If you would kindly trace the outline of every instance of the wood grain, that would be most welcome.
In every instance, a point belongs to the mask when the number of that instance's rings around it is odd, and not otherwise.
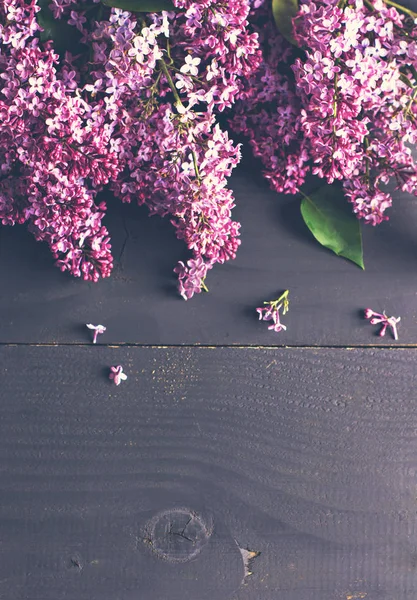
[[[145,210],[111,201],[106,223],[111,231],[116,267],[111,279],[92,284],[74,279],[57,271],[46,247],[34,241],[24,228],[0,227],[0,278],[3,283],[0,290],[0,343],[89,343],[90,335],[83,323],[96,322],[107,326],[106,335],[100,338],[100,343],[162,344],[347,346],[358,345],[392,345],[391,337],[379,338],[376,329],[363,320],[361,311],[368,306],[402,317],[399,344],[417,344],[417,239],[415,233],[417,218],[417,200],[410,197],[396,195],[390,222],[375,228],[364,226],[365,272],[318,245],[304,225],[299,214],[299,200],[271,192],[265,184],[248,169],[242,167],[232,180],[237,202],[235,216],[242,224],[242,244],[236,260],[211,271],[207,281],[210,291],[185,302],[177,294],[172,270],[177,261],[186,257],[182,243],[175,239],[170,224],[156,217],[149,218]],[[265,324],[258,322],[255,308],[265,300],[271,299],[287,288],[291,291],[291,308],[286,319],[288,330],[277,335],[267,331]]]
[[[0,348],[1,379],[0,436],[0,599],[4,600],[207,600],[353,600],[414,600],[417,596],[417,539],[416,534],[417,414],[415,402],[417,355],[416,350],[262,349],[51,347],[5,347]],[[129,378],[118,388],[107,381],[108,366],[122,363]],[[185,531],[188,541],[168,536],[181,533],[179,522],[188,509],[201,521]],[[244,581],[244,567],[239,547],[261,552],[250,568],[254,573]],[[200,551],[190,561],[170,561],[180,547],[182,554],[202,540]],[[173,524],[165,511],[175,510],[181,513]],[[155,550],[166,548],[168,559]],[[159,540],[150,539],[156,529]]]

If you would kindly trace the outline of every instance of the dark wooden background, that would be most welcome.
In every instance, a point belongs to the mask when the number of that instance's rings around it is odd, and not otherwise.
[[[366,272],[320,247],[310,236],[301,219],[297,199],[278,196],[246,169],[240,169],[231,182],[237,198],[236,218],[242,222],[242,245],[236,261],[212,270],[207,281],[210,291],[185,302],[177,296],[172,269],[186,254],[168,224],[135,207],[111,205],[107,222],[113,238],[116,268],[112,278],[94,285],[70,278],[54,268],[47,248],[35,242],[23,228],[0,228],[0,395],[0,600],[415,600],[417,596],[417,432],[416,388],[417,200],[396,194],[390,222],[364,231]],[[272,334],[257,318],[254,308],[286,288],[292,293],[287,332]],[[380,337],[361,315],[366,306],[402,317],[399,342]],[[122,363],[129,378],[118,388],[108,381],[108,368]],[[108,330],[93,347],[86,322],[103,323]]]
[[[234,217],[242,223],[242,243],[235,261],[217,267],[208,274],[209,294],[203,293],[186,302],[177,293],[175,276],[172,271],[178,260],[186,259],[183,242],[176,240],[172,226],[158,217],[148,218],[146,209],[125,205],[109,198],[109,214],[105,221],[112,235],[116,266],[112,277],[94,284],[74,279],[57,271],[47,246],[36,242],[23,227],[2,227],[0,231],[0,327],[0,342],[14,343],[82,344],[90,341],[83,323],[99,322],[108,326],[107,334],[99,342],[116,344],[201,345],[344,346],[392,346],[390,337],[379,338],[359,314],[366,306],[402,317],[400,344],[410,346],[417,342],[417,199],[397,193],[390,220],[377,227],[364,226],[365,271],[319,246],[305,226],[300,215],[298,199],[271,192],[266,183],[243,168],[231,179],[237,202]],[[254,308],[287,288],[291,291],[291,309],[286,317],[287,331],[275,336],[258,323]]]

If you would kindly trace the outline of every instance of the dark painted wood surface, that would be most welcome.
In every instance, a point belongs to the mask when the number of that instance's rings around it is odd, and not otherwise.
[[[271,192],[267,185],[242,167],[232,180],[237,202],[235,217],[242,222],[242,244],[236,260],[211,271],[208,278],[209,294],[202,294],[185,303],[177,294],[172,270],[177,261],[186,257],[182,243],[176,240],[170,224],[155,217],[149,219],[145,210],[111,203],[107,224],[112,234],[116,268],[111,279],[90,284],[60,273],[54,266],[48,248],[34,241],[24,229],[0,227],[0,342],[89,343],[90,337],[83,324],[87,322],[103,323],[109,329],[99,340],[103,343],[158,344],[317,345],[392,345],[391,337],[379,338],[374,328],[363,320],[360,312],[367,306],[402,317],[399,344],[417,344],[417,238],[416,234],[417,200],[410,197],[396,196],[390,222],[376,228],[364,227],[366,272],[322,248],[311,237],[299,216],[299,200]],[[269,333],[264,323],[258,323],[255,308],[287,287],[291,292],[291,309],[286,318],[288,330],[279,334]]]
[[[237,202],[235,217],[242,222],[242,243],[237,260],[209,273],[209,291],[186,303],[177,296],[171,269],[187,256],[168,223],[148,216],[144,210],[111,202],[106,223],[112,235],[116,268],[111,279],[92,285],[61,274],[53,265],[49,251],[20,228],[0,228],[0,600],[417,600],[417,430],[416,385],[417,349],[342,349],[347,346],[393,345],[416,346],[417,334],[417,200],[397,193],[389,224],[364,230],[366,272],[320,248],[302,224],[296,199],[275,194],[245,165],[231,179]],[[286,317],[287,332],[272,334],[257,320],[254,308],[284,289],[291,289],[291,311]],[[399,343],[375,336],[375,329],[360,317],[366,306],[402,317]],[[118,389],[106,379],[111,364],[123,364],[129,378]],[[103,323],[108,329],[99,347],[93,347],[85,322]],[[220,348],[215,345],[294,345],[300,348]],[[416,0],[405,3],[417,10]]]
[[[5,600],[344,600],[414,600],[417,596],[417,554],[416,477],[417,469],[416,350],[178,348],[28,347],[0,347],[1,381],[0,426],[0,599]],[[121,363],[129,377],[118,389],[107,380],[108,366]],[[240,547],[261,553],[249,568],[254,573],[245,579]]]

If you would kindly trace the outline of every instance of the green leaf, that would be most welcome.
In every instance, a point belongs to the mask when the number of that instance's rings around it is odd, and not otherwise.
[[[131,12],[150,12],[171,11],[175,10],[175,6],[171,0],[102,0],[102,3],[107,6],[117,8]]]
[[[272,9],[275,22],[278,29],[285,39],[294,45],[298,45],[293,36],[292,18],[295,17],[299,9],[299,5],[298,0],[272,0]]]
[[[351,210],[343,195],[343,190],[337,185],[328,185],[321,188],[309,196],[304,196],[301,202],[301,213],[305,223],[319,243],[328,248],[338,255],[346,258],[364,269],[362,239],[360,224],[358,220]]]
[[[38,24],[44,29],[40,34],[40,41],[45,42],[52,39],[54,48],[59,54],[63,55],[65,51],[69,51],[75,54],[80,51],[81,46],[80,42],[81,34],[75,27],[70,25],[64,20],[54,18],[53,14],[48,7],[50,0],[39,0],[38,4],[42,7],[37,16]]]

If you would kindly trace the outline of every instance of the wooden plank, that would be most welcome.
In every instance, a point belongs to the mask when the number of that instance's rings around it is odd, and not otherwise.
[[[1,347],[0,470],[0,598],[7,600],[154,600],[158,599],[313,600],[414,600],[417,596],[416,487],[417,457],[415,396],[417,357],[416,350],[261,349],[53,347],[6,347]],[[108,366],[121,363],[129,377],[119,388],[107,381]],[[244,566],[239,546],[262,553],[252,564],[253,575],[244,579]]]
[[[417,261],[415,226],[417,219],[417,200],[402,196],[395,199],[391,221],[377,228],[365,227],[365,252],[366,272],[319,246],[311,237],[299,216],[299,200],[271,192],[263,182],[243,169],[232,180],[237,200],[236,217],[242,224],[242,244],[235,262],[216,267],[208,276],[209,294],[201,294],[186,302],[177,295],[172,270],[177,261],[186,257],[182,243],[176,240],[169,223],[156,217],[149,219],[145,210],[117,204],[111,206],[107,223],[112,235],[117,266],[111,279],[92,284],[71,278],[57,271],[46,247],[34,241],[24,228],[0,227],[0,278],[3,283],[0,292],[0,342],[88,343],[91,337],[83,325],[88,322],[102,323],[109,329],[100,340],[104,343],[172,344],[305,345],[391,345],[391,337],[379,338],[374,328],[361,318],[360,311],[367,306],[401,316],[400,344],[415,344],[417,339],[416,281]],[[291,292],[291,309],[286,318],[288,330],[279,334],[268,332],[266,324],[258,322],[255,308],[287,287]]]

